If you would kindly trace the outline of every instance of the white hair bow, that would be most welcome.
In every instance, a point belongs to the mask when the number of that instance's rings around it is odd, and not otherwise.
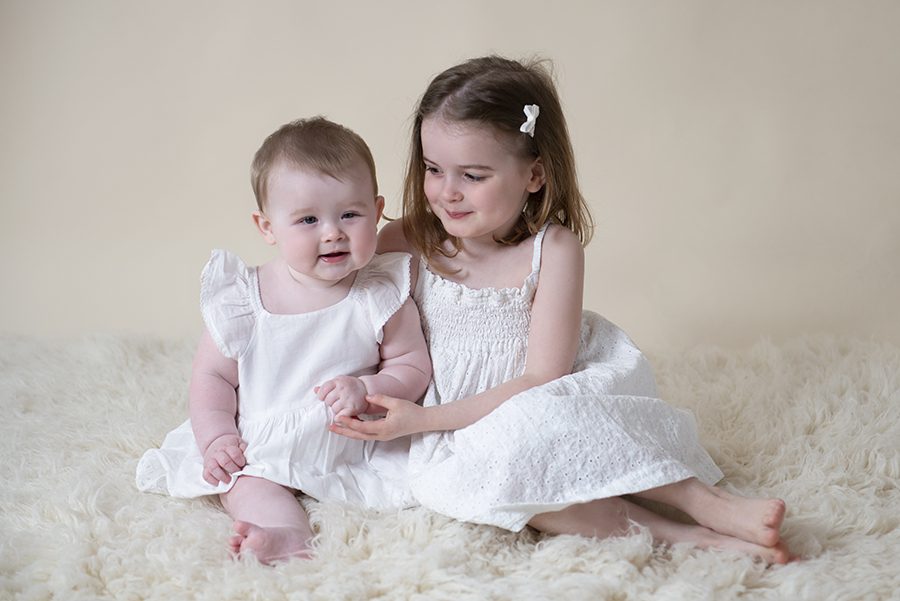
[[[520,131],[529,134],[533,139],[536,120],[540,112],[539,106],[535,104],[530,105],[525,105],[523,110],[527,120],[520,126]]]

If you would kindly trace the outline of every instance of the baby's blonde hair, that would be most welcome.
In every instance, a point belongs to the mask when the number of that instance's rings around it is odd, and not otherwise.
[[[369,147],[361,137],[350,129],[319,116],[297,120],[284,125],[267,137],[255,154],[251,168],[251,184],[259,210],[264,211],[269,175],[276,165],[283,164],[328,175],[338,180],[360,161],[369,169],[375,196],[378,192],[375,164]]]
[[[427,259],[438,253],[449,257],[455,253],[444,248],[448,240],[457,251],[460,247],[459,240],[447,233],[436,215],[431,211],[424,193],[425,166],[421,140],[421,130],[424,119],[434,117],[448,121],[490,127],[511,142],[511,149],[526,158],[541,158],[546,180],[541,190],[530,194],[521,217],[508,236],[496,240],[499,244],[514,245],[535,234],[547,222],[559,224],[573,231],[585,246],[590,239],[594,228],[590,213],[578,186],[574,156],[565,120],[550,70],[545,61],[535,60],[524,63],[497,56],[488,56],[468,60],[441,73],[432,80],[418,104],[414,118],[409,162],[407,168],[403,195],[404,233],[411,245]],[[519,130],[525,119],[524,106],[536,104],[541,108],[532,137]]]

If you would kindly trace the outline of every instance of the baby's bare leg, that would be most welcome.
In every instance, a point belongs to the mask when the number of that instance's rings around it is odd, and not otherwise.
[[[694,477],[683,481],[637,493],[636,496],[664,503],[685,512],[700,524],[719,533],[739,538],[749,542],[769,547],[777,545],[780,541],[780,529],[784,519],[786,507],[784,501],[774,498],[750,498],[734,495],[720,488],[709,486]]]
[[[250,476],[240,476],[230,491],[221,495],[222,504],[234,521],[235,535],[228,541],[234,553],[250,552],[260,561],[268,564],[294,556],[308,557],[310,553],[309,541],[314,537],[307,515],[290,489],[264,479]]]
[[[557,512],[538,514],[528,524],[537,529],[552,534],[573,534],[601,538],[624,535],[630,530],[632,521],[648,528],[655,541],[671,544],[680,543],[689,543],[701,548],[715,548],[738,551],[761,559],[770,564],[784,564],[790,560],[789,552],[781,542],[773,546],[764,546],[715,532],[707,527],[685,524],[674,521],[620,498],[610,498],[572,506]]]

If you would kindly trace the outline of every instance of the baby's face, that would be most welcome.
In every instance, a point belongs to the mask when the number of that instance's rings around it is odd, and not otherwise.
[[[367,264],[374,255],[377,237],[377,224],[381,216],[384,204],[383,197],[376,196],[368,168],[360,161],[352,169],[341,175],[341,180],[313,171],[302,170],[288,165],[278,165],[269,175],[265,217],[270,223],[270,236],[266,236],[268,241],[276,245],[297,281],[311,286],[324,287],[339,283]]]

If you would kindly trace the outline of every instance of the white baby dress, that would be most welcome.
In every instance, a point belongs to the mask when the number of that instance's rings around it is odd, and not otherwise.
[[[408,298],[410,285],[410,256],[404,252],[378,255],[358,273],[348,295],[336,304],[314,312],[291,315],[271,314],[262,306],[257,268],[249,268],[237,257],[224,251],[214,251],[201,276],[201,310],[208,330],[222,354],[238,361],[238,429],[247,446],[245,467],[234,475],[255,475],[304,492],[319,500],[335,500],[373,508],[397,508],[413,504],[408,486],[407,464],[409,443],[407,439],[385,442],[358,441],[331,433],[328,429],[332,419],[331,410],[313,393],[313,388],[335,376],[376,374],[380,361],[379,347],[383,326]],[[167,435],[160,449],[147,450],[139,462],[135,479],[139,490],[191,498],[228,491],[236,479],[214,486],[202,479],[203,462],[189,420]]]
[[[459,520],[493,525],[515,531],[521,530],[535,514],[559,510],[573,504],[640,491],[695,476],[712,485],[723,475],[699,442],[693,416],[656,398],[655,382],[647,360],[622,331],[598,315],[585,311],[582,318],[581,344],[572,374],[513,396],[487,416],[461,430],[415,435],[410,453],[410,484],[416,500],[426,507]],[[418,305],[433,364],[434,379],[425,396],[425,406],[450,402],[476,394],[522,374],[525,365],[531,308],[539,277],[544,228],[535,236],[532,270],[520,289],[472,289],[438,276],[421,263],[414,298]]]

